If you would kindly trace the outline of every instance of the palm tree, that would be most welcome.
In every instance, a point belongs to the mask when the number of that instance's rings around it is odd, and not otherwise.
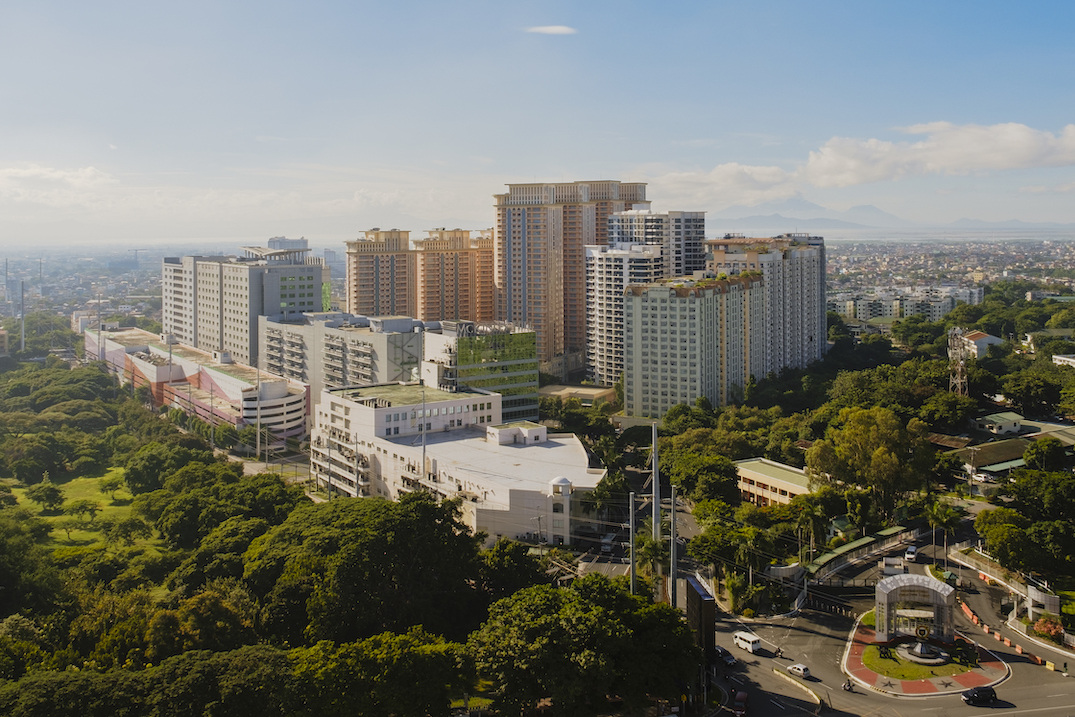
[[[817,537],[824,534],[828,521],[828,517],[820,503],[808,500],[804,500],[796,521],[796,526],[801,532],[810,534],[810,560],[813,561]]]
[[[636,532],[634,546],[636,561],[639,566],[645,566],[649,575],[656,575],[660,566],[668,567],[670,559],[670,549],[667,539],[655,542],[652,536],[652,519],[647,519],[643,521],[641,529]],[[662,535],[667,535],[668,531],[665,522],[662,520]]]
[[[935,550],[936,544],[936,532],[939,527],[944,534],[945,546],[945,571],[948,567],[947,537],[949,533],[954,533],[962,519],[961,514],[950,504],[944,501],[938,500],[931,503],[927,508],[925,513],[927,520],[933,531],[932,543]]]
[[[755,526],[748,526],[737,531],[735,535],[735,540],[737,544],[735,558],[737,564],[748,568],[749,585],[753,585],[752,577],[755,568],[760,568],[769,563],[769,556],[772,551],[772,539],[770,533]]]

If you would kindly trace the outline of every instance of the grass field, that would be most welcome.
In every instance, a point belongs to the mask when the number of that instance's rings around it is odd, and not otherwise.
[[[54,548],[77,546],[105,546],[105,539],[98,527],[102,519],[109,520],[119,520],[130,516],[132,497],[125,487],[115,492],[114,500],[106,493],[101,493],[100,486],[103,479],[109,477],[123,477],[123,468],[110,468],[102,477],[77,477],[53,483],[63,491],[65,505],[75,500],[87,499],[101,506],[92,520],[82,520],[79,527],[70,530],[70,537],[60,526],[72,517],[63,513],[42,513],[40,505],[26,499],[26,488],[14,487],[12,491],[18,500],[18,504],[54,526],[50,535]],[[158,540],[152,538],[136,541],[135,545],[146,547],[158,545]]]
[[[954,663],[936,666],[930,666],[920,665],[900,658],[897,653],[893,650],[890,658],[881,658],[879,646],[869,645],[863,651],[863,665],[877,673],[894,679],[907,680],[914,680],[927,679],[938,676],[950,676],[964,673],[970,670],[970,666]]]

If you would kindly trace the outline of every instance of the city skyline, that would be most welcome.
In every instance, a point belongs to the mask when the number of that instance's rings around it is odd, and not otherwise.
[[[881,213],[853,209],[864,204],[920,225],[943,225],[961,220],[1075,223],[1075,115],[1072,104],[1074,7],[1057,1],[1036,4],[1033,12],[1000,2],[893,5],[758,3],[514,3],[506,7],[478,3],[238,3],[159,6],[117,2],[88,6],[15,1],[0,9],[0,55],[5,61],[5,113],[0,119],[0,244],[11,246],[121,242],[244,241],[272,236],[308,236],[316,246],[342,242],[376,226],[419,232],[437,227],[483,229],[495,224],[494,196],[513,183],[609,179],[647,183],[656,210],[707,211],[707,233],[754,229],[731,220],[798,207],[807,219],[814,203],[852,222],[886,221]]]

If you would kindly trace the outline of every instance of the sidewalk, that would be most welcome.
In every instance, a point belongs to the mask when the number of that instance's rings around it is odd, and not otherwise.
[[[918,680],[899,680],[880,675],[863,665],[862,657],[864,649],[874,642],[875,633],[873,629],[863,626],[860,620],[856,627],[844,656],[843,670],[861,687],[898,696],[928,696],[959,693],[972,687],[995,684],[1008,677],[1009,669],[1005,663],[977,644],[979,666],[959,675]]]

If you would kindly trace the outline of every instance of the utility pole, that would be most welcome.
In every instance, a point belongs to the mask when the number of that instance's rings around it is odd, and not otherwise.
[[[676,488],[674,484],[671,487],[671,508],[670,531],[670,588],[671,606],[676,609],[677,603],[677,587],[676,583],[677,571],[676,518]]]
[[[214,387],[212,383],[210,383],[210,406],[209,421],[210,429],[211,449],[215,452],[215,417],[214,394]]]
[[[632,490],[629,494],[629,514],[630,554],[630,591],[632,595],[636,594],[636,579],[637,567],[636,554],[635,531],[636,516],[634,508],[635,504],[635,494]]]
[[[658,436],[657,423],[652,423],[652,447],[651,451],[652,465],[652,487],[652,537],[655,542],[659,543],[661,539],[661,496],[658,459]]]

